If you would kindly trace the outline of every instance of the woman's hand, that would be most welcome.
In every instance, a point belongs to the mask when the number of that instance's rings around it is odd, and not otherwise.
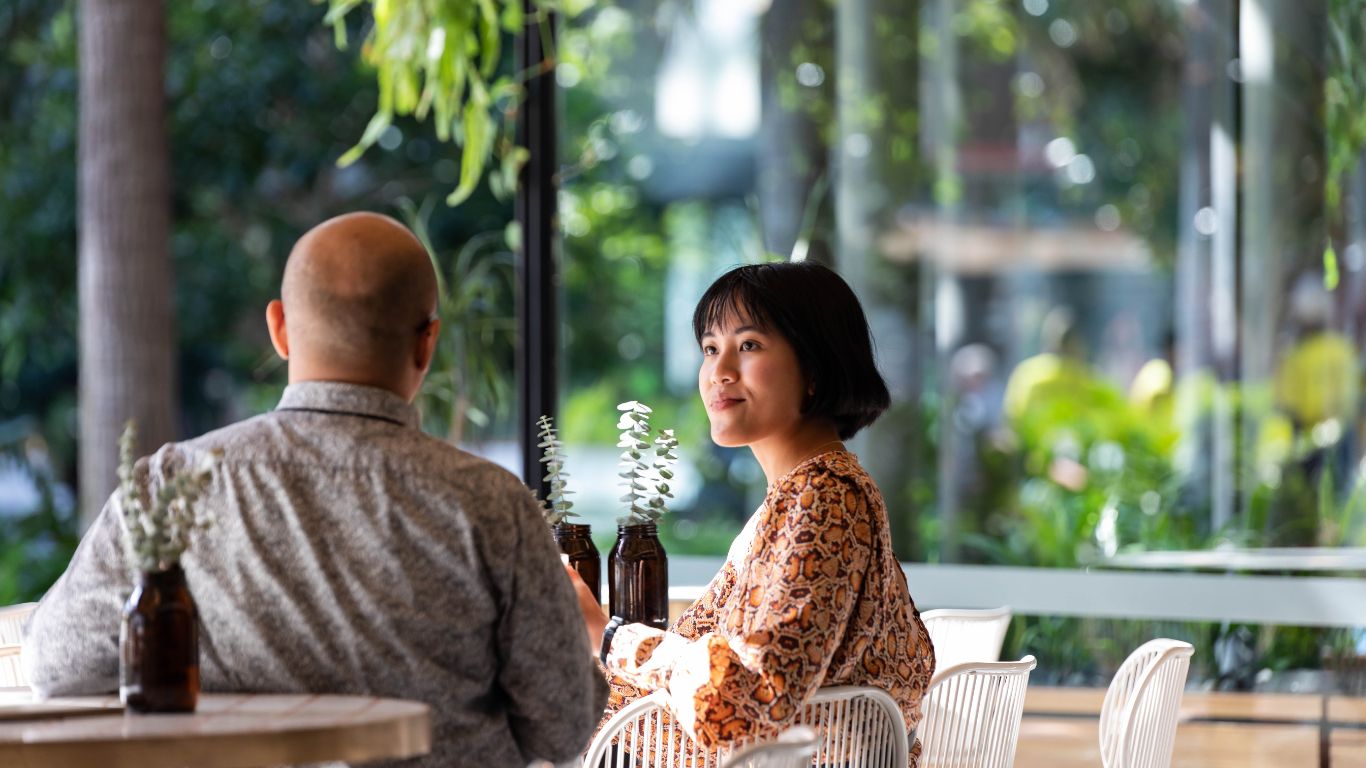
[[[609,618],[589,588],[577,572],[569,565],[567,556],[561,556],[567,574],[575,591],[579,607],[584,618],[590,652],[596,657],[602,642],[602,634]]]

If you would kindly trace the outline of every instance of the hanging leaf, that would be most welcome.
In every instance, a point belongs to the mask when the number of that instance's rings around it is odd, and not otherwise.
[[[513,193],[530,153],[515,144],[515,117],[526,95],[524,79],[548,73],[553,66],[554,51],[548,51],[546,64],[494,81],[503,57],[503,34],[543,34],[548,13],[562,11],[558,2],[547,0],[528,18],[521,0],[328,0],[324,23],[332,27],[337,48],[348,47],[346,20],[351,11],[366,5],[372,18],[361,48],[363,61],[375,69],[379,96],[375,112],[358,142],[337,160],[342,167],[354,163],[385,134],[396,116],[410,116],[419,121],[433,120],[437,140],[461,145],[461,167],[457,186],[446,199],[452,207],[468,199],[489,170],[489,188],[502,199]],[[593,5],[596,0],[579,0],[571,5],[574,14]]]

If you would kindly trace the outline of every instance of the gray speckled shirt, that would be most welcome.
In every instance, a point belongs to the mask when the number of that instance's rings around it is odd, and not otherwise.
[[[421,700],[432,706],[433,750],[429,756],[395,764],[407,766],[522,766],[535,758],[563,762],[583,750],[603,711],[607,686],[595,668],[573,592],[533,497],[511,473],[420,432],[414,408],[387,391],[342,383],[308,382],[288,386],[277,410],[183,443],[170,444],[137,464],[137,479],[154,489],[207,450],[224,452],[205,502],[217,523],[196,539],[182,562],[202,618],[201,674],[204,691],[302,692],[364,694]],[[27,627],[23,662],[33,687],[43,696],[116,690],[121,609],[134,580],[123,550],[119,503],[112,497],[85,537],[66,572],[45,597]]]

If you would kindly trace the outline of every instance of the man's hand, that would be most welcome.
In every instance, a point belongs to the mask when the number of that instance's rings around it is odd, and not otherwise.
[[[597,657],[602,641],[602,634],[609,618],[578,573],[569,565],[567,556],[561,555],[565,570],[575,591],[579,607],[584,618],[589,647],[592,654]]]

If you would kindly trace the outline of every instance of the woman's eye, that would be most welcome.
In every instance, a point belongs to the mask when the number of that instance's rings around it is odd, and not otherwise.
[[[702,347],[702,352],[704,356],[710,356],[716,354],[716,347],[707,345]]]
[[[758,348],[757,342],[747,340],[740,344],[740,349],[743,351],[752,351]]]

